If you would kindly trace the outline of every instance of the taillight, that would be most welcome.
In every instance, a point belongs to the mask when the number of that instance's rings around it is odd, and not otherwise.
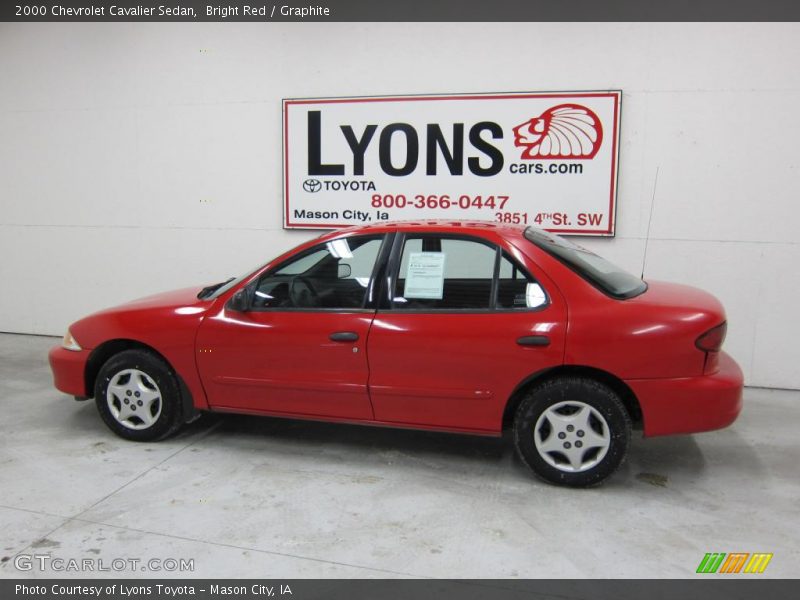
[[[705,352],[718,352],[721,348],[726,336],[727,324],[728,323],[725,322],[711,329],[698,337],[695,343],[697,348]]]

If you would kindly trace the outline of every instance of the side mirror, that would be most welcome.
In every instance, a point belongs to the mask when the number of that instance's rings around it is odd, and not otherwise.
[[[250,308],[250,296],[247,288],[242,288],[233,295],[227,304],[227,308],[233,311],[240,312],[247,312]]]
[[[337,275],[338,279],[344,279],[350,277],[352,270],[350,265],[345,263],[338,263],[338,273]]]

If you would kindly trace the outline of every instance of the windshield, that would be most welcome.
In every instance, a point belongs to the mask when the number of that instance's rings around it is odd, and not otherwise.
[[[213,290],[213,293],[205,295],[201,299],[211,300],[215,299],[234,287],[249,277],[254,273],[262,268],[265,263],[261,263],[255,268],[249,270],[240,276],[226,281],[219,287]]]
[[[615,298],[622,299],[632,298],[644,292],[647,288],[646,282],[625,271],[603,258],[561,237],[542,230],[530,227],[525,230],[524,236],[531,242],[560,261],[601,291]]]
[[[263,268],[268,263],[260,263],[258,266],[245,272],[244,274],[238,277],[229,279],[208,287],[213,288],[212,291],[202,294],[203,291],[201,290],[202,297],[199,299],[213,300],[220,296],[254,274],[255,273]],[[325,234],[323,233],[320,237]]]

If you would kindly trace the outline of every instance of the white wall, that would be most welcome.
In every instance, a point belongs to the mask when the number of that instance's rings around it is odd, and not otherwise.
[[[721,297],[729,312],[729,350],[739,359],[750,385],[800,388],[800,319],[795,305],[800,294],[800,250],[794,233],[800,222],[798,171],[800,128],[800,25],[787,24],[1,24],[0,31],[0,331],[58,334],[73,320],[93,310],[162,289],[213,281],[238,273],[316,233],[281,230],[281,97],[526,90],[623,89],[618,233],[615,240],[589,240],[585,244],[635,271],[640,270],[655,175],[659,172],[647,265],[647,277],[671,279],[704,287]]]

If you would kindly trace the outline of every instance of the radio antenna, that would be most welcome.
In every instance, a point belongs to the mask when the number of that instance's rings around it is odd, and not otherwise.
[[[651,227],[655,204],[656,191],[659,171],[660,167],[658,165],[655,176],[648,223],[645,241],[642,263],[641,279],[644,280],[647,252],[649,243]]]

